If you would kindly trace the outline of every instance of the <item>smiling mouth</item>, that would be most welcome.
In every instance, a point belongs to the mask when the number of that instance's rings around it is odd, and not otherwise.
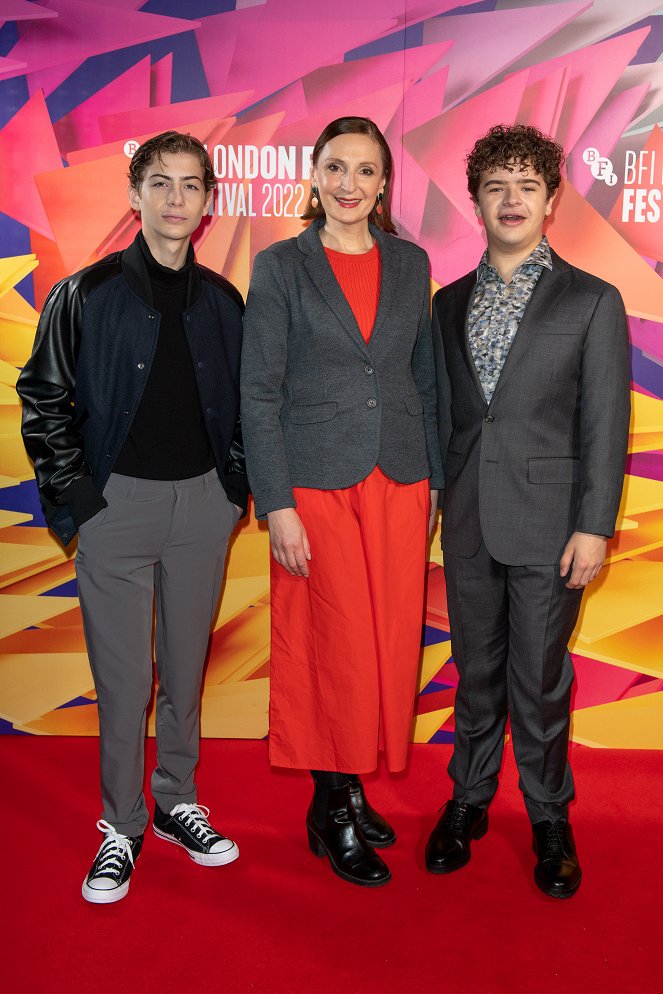
[[[513,213],[508,214],[503,214],[498,217],[500,221],[508,224],[512,224],[519,223],[525,220],[525,216]]]
[[[347,209],[357,207],[360,203],[360,199],[352,199],[340,198],[336,197],[336,202],[342,207]]]

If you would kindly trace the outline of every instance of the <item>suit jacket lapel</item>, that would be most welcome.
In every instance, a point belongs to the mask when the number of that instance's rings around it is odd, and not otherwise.
[[[468,323],[469,311],[476,282],[476,271],[472,271],[460,281],[456,290],[455,298],[456,314],[456,329],[459,340],[459,346],[470,375],[483,404],[486,405],[486,400],[469,346]]]
[[[313,252],[305,258],[304,264],[316,288],[335,315],[343,325],[344,329],[355,342],[365,348],[364,341],[351,308],[332,270],[321,243],[320,249]]]
[[[326,255],[318,234],[320,223],[314,223],[298,237],[298,243],[305,256],[304,264],[319,292],[352,339],[365,353],[366,345],[351,308],[334,274]],[[397,292],[401,266],[399,253],[390,236],[371,226],[371,233],[377,239],[381,255],[381,286],[377,313],[370,340],[372,341],[390,312]]]
[[[401,266],[400,255],[393,240],[393,236],[384,233],[378,229],[371,227],[371,232],[377,239],[381,257],[381,281],[378,307],[376,317],[372,331],[370,341],[374,340],[388,315],[394,302],[399,283]]]
[[[553,270],[544,268],[525,310],[500,374],[493,396],[494,400],[509,378],[516,365],[526,352],[542,321],[548,317],[558,298],[564,291],[568,283],[570,266],[553,253]]]
[[[298,246],[305,255],[304,264],[314,285],[350,337],[361,349],[365,354],[366,345],[351,308],[334,274],[319,236],[319,229],[323,224],[322,220],[314,222],[297,237]]]

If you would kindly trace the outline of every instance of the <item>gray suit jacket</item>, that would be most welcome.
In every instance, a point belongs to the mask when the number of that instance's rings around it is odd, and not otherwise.
[[[476,270],[436,293],[432,307],[438,378],[441,443],[446,483],[443,501],[443,548],[447,554],[472,558],[483,540],[493,558],[507,565],[544,565],[558,562],[566,542],[574,530],[612,536],[622,488],[630,412],[628,331],[623,302],[615,287],[566,263],[553,252],[553,270],[544,269],[517,331],[490,404],[485,401],[468,344],[467,317],[476,278]]]
[[[245,312],[241,381],[241,418],[248,473],[259,518],[271,510],[295,506],[292,487],[342,489],[360,482],[378,465],[387,476],[401,483],[411,483],[430,477],[434,489],[441,484],[442,474],[436,420],[436,387],[430,323],[429,263],[426,253],[413,244],[372,228],[381,252],[382,280],[377,316],[369,344],[365,343],[350,307],[332,271],[319,236],[320,222],[315,222],[297,237],[279,242],[256,256]]]

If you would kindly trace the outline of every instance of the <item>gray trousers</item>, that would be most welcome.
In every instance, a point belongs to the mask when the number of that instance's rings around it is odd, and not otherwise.
[[[168,812],[178,803],[196,803],[194,774],[199,752],[199,717],[201,684],[210,631],[223,580],[227,542],[240,514],[227,498],[215,469],[203,476],[181,481],[153,481],[112,474],[103,493],[109,505],[80,527],[76,569],[86,642],[98,699],[103,818],[122,834],[139,836],[149,822],[143,791],[145,716],[153,684],[153,617],[156,604],[155,655],[159,686],[156,703],[157,766],[151,780],[152,795],[161,809]]]
[[[453,656],[460,676],[455,705],[455,742],[449,772],[454,782],[454,798],[486,808],[495,794],[503,750],[506,719],[510,717],[513,746],[527,812],[532,823],[564,817],[575,790],[568,757],[571,688],[574,676],[567,645],[578,616],[583,591],[566,589],[558,565],[510,567],[495,561],[483,544],[472,559],[445,555],[445,570]]]

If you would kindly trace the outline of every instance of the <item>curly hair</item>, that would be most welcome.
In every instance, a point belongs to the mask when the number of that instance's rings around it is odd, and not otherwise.
[[[468,189],[473,200],[477,200],[481,174],[501,169],[511,170],[517,166],[529,166],[544,178],[549,198],[557,191],[561,180],[561,168],[565,160],[565,154],[562,146],[533,126],[518,124],[511,126],[501,124],[493,127],[482,138],[478,139],[466,159],[466,172],[468,183]]]
[[[216,182],[210,157],[203,143],[193,136],[175,131],[168,131],[150,138],[138,147],[131,160],[128,176],[132,188],[139,190],[145,175],[146,171],[155,159],[161,161],[162,155],[183,153],[192,155],[198,159],[203,172],[202,177],[206,193],[215,188]]]
[[[393,168],[393,159],[388,143],[375,123],[368,118],[351,116],[335,119],[325,127],[315,143],[311,159],[313,165],[315,166],[323,149],[328,142],[342,134],[362,134],[372,139],[380,149],[385,180],[382,203],[382,213],[378,214],[374,206],[368,219],[371,224],[389,233],[397,233],[391,215],[391,203]],[[312,192],[311,190],[304,212],[301,217],[304,221],[325,217],[325,212],[319,203],[317,207],[312,206]]]

